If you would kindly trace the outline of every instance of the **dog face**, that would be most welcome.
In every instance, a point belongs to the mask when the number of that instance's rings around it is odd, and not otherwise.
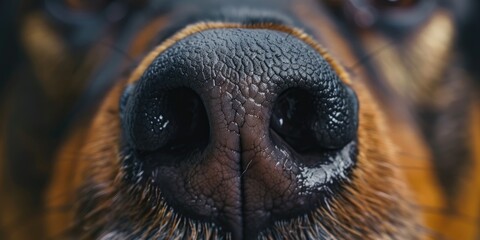
[[[479,144],[478,106],[471,75],[463,65],[464,53],[457,47],[461,2],[428,0],[366,1],[203,1],[156,2],[152,1],[47,1],[27,7],[21,21],[19,39],[26,56],[30,80],[43,93],[44,105],[54,117],[45,121],[51,130],[67,115],[69,122],[61,138],[46,133],[35,140],[49,135],[53,147],[45,162],[44,183],[34,195],[42,205],[35,230],[46,237],[120,239],[139,238],[174,239],[358,239],[405,239],[441,236],[464,239],[476,237],[475,221],[462,222],[455,218],[467,211],[474,219],[478,211],[478,153],[474,147]],[[455,212],[455,216],[440,214],[440,210]],[[19,211],[20,204],[12,204],[11,212]],[[13,170],[11,182],[19,184]],[[16,126],[7,120],[5,126]],[[5,138],[6,146],[13,141]]]

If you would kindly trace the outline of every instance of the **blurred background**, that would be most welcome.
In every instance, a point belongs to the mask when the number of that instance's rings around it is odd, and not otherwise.
[[[108,23],[99,19],[108,15],[108,21],[113,21],[126,10],[121,8],[105,12],[96,12],[97,16],[83,19],[80,27],[73,31],[66,25],[57,26],[62,35],[51,34],[44,25],[49,23],[38,19],[34,9],[43,8],[46,1],[18,0],[2,0],[0,4],[0,210],[12,208],[16,211],[0,212],[0,239],[5,239],[5,229],[15,232],[30,231],[42,231],[41,226],[35,223],[41,215],[42,194],[48,182],[54,154],[70,125],[78,120],[79,116],[89,111],[82,99],[86,98],[92,101],[99,98],[110,83],[92,81],[97,64],[108,55],[115,54],[120,62],[132,60],[108,40],[102,41],[107,50],[85,52],[101,35],[104,30],[113,30],[103,25]],[[480,86],[480,35],[480,1],[473,0],[470,6],[470,14],[466,17],[465,24],[460,26],[460,47],[467,55],[466,64],[471,72],[475,74],[477,85]],[[94,8],[101,7],[105,0],[85,0],[96,4],[89,4]],[[31,51],[37,44],[46,47],[41,51]],[[25,33],[20,26],[29,25],[32,32]],[[167,9],[169,4],[164,1],[158,1],[160,5]],[[19,209],[12,207],[19,204],[25,207]],[[81,1],[69,0],[74,4]],[[40,58],[44,61],[34,60]]]

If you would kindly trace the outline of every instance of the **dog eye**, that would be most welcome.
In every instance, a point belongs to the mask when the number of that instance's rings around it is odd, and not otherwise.
[[[114,24],[120,24],[126,20],[132,14],[138,10],[144,9],[149,0],[61,0],[43,0],[43,7],[53,24],[63,31],[61,32],[71,45],[77,47],[83,47],[93,43],[101,36],[105,33],[105,29]]]
[[[107,7],[112,1],[108,0],[65,0],[64,3],[67,8],[73,11],[80,12],[87,12],[98,11],[103,9]]]
[[[136,9],[141,9],[147,4],[148,0],[69,0],[45,0],[45,8],[55,19],[61,22],[75,26],[100,25],[110,22],[111,23],[117,22],[125,18],[128,14],[130,12]]]
[[[108,11],[108,8],[117,8],[121,6],[125,7],[134,8],[139,8],[145,6],[148,0],[64,0],[63,5],[71,11],[88,13]]]
[[[397,9],[401,10],[402,9],[406,10],[417,5],[420,1],[421,0],[371,0],[371,4],[375,6],[376,8],[381,9]]]
[[[46,0],[45,4],[48,9],[58,15],[65,15],[65,18],[73,18],[71,17],[81,18],[85,20],[96,18],[105,18],[108,20],[113,21],[121,19],[124,16],[128,6],[128,1],[116,0]]]
[[[387,29],[394,32],[400,33],[411,28],[412,27],[417,26],[428,17],[436,5],[436,0],[346,0],[342,1],[336,0],[327,0],[326,3],[328,7],[356,26],[362,28],[366,28]]]

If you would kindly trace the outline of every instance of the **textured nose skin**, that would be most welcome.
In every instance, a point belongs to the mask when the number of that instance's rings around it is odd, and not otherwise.
[[[183,216],[200,221],[212,222],[231,234],[234,239],[253,239],[263,230],[276,221],[303,215],[316,206],[335,173],[327,174],[324,170],[333,165],[335,157],[353,154],[354,150],[351,143],[337,151],[327,151],[308,155],[305,159],[293,149],[271,127],[272,110],[280,94],[292,88],[303,89],[314,97],[317,108],[311,111],[320,111],[318,126],[326,129],[321,133],[328,138],[334,135],[341,135],[344,124],[356,128],[356,110],[351,95],[327,62],[320,54],[302,40],[283,32],[265,29],[212,29],[192,34],[176,43],[156,58],[138,82],[127,108],[128,118],[126,126],[130,141],[139,141],[134,128],[140,128],[147,132],[152,126],[141,126],[141,119],[150,114],[160,96],[176,88],[189,88],[197,94],[204,105],[209,127],[209,140],[205,147],[180,153],[171,153],[162,151],[136,157],[149,168],[153,184],[158,187],[167,204]],[[349,167],[353,162],[348,157],[342,160],[343,168]]]

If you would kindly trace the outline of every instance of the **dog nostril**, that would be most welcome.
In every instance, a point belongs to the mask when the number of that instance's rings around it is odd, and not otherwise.
[[[357,104],[355,96],[351,90],[346,87],[342,94],[340,98],[330,99],[330,103],[325,99],[319,99],[312,92],[299,88],[288,89],[280,95],[274,105],[271,118],[270,125],[272,131],[277,134],[291,147],[299,153],[313,152],[323,150],[340,149],[353,140],[356,133],[356,128],[357,122],[356,118]]]
[[[208,144],[209,138],[209,126],[206,111],[203,103],[199,95],[192,90],[187,88],[179,88],[171,90],[162,91],[152,97],[135,102],[128,103],[126,111],[129,113],[126,118],[125,122],[127,129],[127,139],[138,153],[142,153],[147,154],[153,152],[173,153],[177,152],[190,151],[197,149],[202,149]]]
[[[300,89],[290,89],[281,94],[278,99],[273,108],[270,126],[273,131],[280,136],[292,147],[298,152],[305,152],[315,148],[315,137],[312,133],[311,128],[312,124],[315,120],[314,115],[313,97],[307,91]]]

